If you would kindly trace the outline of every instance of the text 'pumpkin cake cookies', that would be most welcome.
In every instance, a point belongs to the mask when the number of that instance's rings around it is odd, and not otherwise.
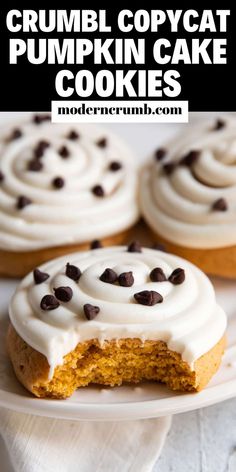
[[[7,341],[9,354],[17,377],[24,386],[38,397],[64,398],[69,396],[79,387],[93,383],[112,386],[119,385],[124,382],[135,383],[145,380],[161,381],[174,390],[187,391],[198,391],[204,387],[219,367],[225,343],[226,316],[216,302],[214,290],[208,278],[197,268],[179,257],[151,249],[142,249],[136,242],[127,247],[114,247],[76,253],[49,262],[28,275],[20,284],[10,304],[10,324]]]
[[[29,116],[28,121],[23,121],[16,126],[9,124],[0,130],[0,275],[20,276],[47,260],[65,253],[88,248],[93,239],[102,239],[103,244],[112,244],[123,241],[126,233],[138,219],[136,175],[132,153],[120,139],[106,130],[92,125],[52,124],[49,115],[41,115]]]
[[[225,116],[221,119],[204,121],[191,126],[186,125],[182,134],[178,136],[171,142],[157,151],[151,164],[144,169],[142,174],[140,195],[141,209],[143,216],[159,241],[165,244],[168,250],[186,258],[208,273],[228,277],[236,277],[236,116]]]

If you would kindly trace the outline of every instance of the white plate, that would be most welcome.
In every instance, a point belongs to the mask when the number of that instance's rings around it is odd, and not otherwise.
[[[70,398],[66,400],[46,400],[33,398],[17,381],[11,368],[5,349],[5,336],[8,322],[7,315],[7,304],[15,285],[14,282],[1,282],[0,287],[1,312],[0,317],[0,405],[17,411],[36,415],[77,420],[126,420],[156,417],[179,413],[207,406],[236,396],[236,333],[235,282],[215,280],[214,284],[216,288],[218,300],[225,309],[229,317],[228,336],[228,346],[220,369],[207,387],[202,392],[195,394],[175,394],[165,387],[154,383],[147,383],[137,386],[124,386],[112,389],[108,388],[90,387],[80,389]]]

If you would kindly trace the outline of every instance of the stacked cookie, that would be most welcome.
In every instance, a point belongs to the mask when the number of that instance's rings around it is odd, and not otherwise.
[[[140,197],[141,211],[146,221],[156,238],[165,244],[167,249],[188,259],[196,264],[203,270],[211,274],[232,277],[236,277],[236,118],[227,116],[221,120],[201,122],[194,126],[190,126],[172,142],[166,144],[165,148],[158,150],[151,164],[143,170],[141,181]]]
[[[22,276],[39,264],[51,258],[73,251],[87,248],[94,240],[101,239],[104,244],[121,242],[130,228],[137,221],[139,214],[137,203],[137,180],[132,153],[121,140],[104,130],[91,126],[52,125],[49,115],[37,115],[17,125],[8,126],[1,131],[0,150],[0,275]]]
[[[40,397],[63,398],[71,395],[76,388],[93,383],[112,386],[125,382],[136,383],[142,380],[155,380],[165,383],[174,390],[197,391],[204,387],[219,366],[225,343],[226,316],[216,302],[213,288],[207,277],[198,269],[186,261],[175,256],[151,249],[143,249],[134,244],[128,247],[115,247],[71,254],[48,263],[27,276],[17,289],[10,306],[11,325],[8,336],[8,349],[17,377],[31,392]]]

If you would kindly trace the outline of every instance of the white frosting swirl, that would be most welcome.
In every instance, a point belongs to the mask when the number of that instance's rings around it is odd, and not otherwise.
[[[61,364],[65,355],[75,348],[77,343],[96,338],[100,341],[123,338],[140,338],[144,340],[164,340],[169,348],[180,353],[183,359],[192,366],[195,360],[212,348],[224,334],[226,326],[226,317],[223,311],[216,303],[214,290],[208,278],[197,268],[181,258],[155,250],[143,249],[142,253],[127,252],[127,247],[113,247],[71,254],[65,257],[56,259],[43,265],[41,269],[51,276],[46,281],[36,286],[31,273],[21,282],[10,304],[10,319],[16,330],[27,343],[47,357],[52,373],[55,366]],[[47,294],[54,294],[53,289],[64,286],[72,288],[73,298],[67,303],[61,302],[59,307],[50,311],[43,311],[40,307],[41,298]],[[111,268],[118,274],[132,270],[134,278],[133,286],[127,287],[101,282],[100,277],[106,268]],[[174,285],[168,281],[162,282],[151,282],[150,273],[154,267],[161,267],[168,278],[175,268],[181,267],[185,272],[185,281],[180,285]],[[134,298],[134,294],[144,290],[155,290],[163,296],[163,302],[152,306],[145,306],[137,303]],[[65,276],[65,268],[68,261],[80,268],[82,274],[78,283]],[[83,311],[83,306],[88,303],[100,307],[100,311],[94,320],[87,321]]]
[[[231,246],[236,244],[236,118],[232,116],[224,116],[222,120],[224,124],[222,128],[213,130],[215,124],[212,120],[201,122],[196,125],[185,127],[183,134],[176,137],[174,141],[166,145],[167,153],[165,158],[159,162],[154,162],[143,171],[141,182],[141,210],[144,217],[153,230],[166,239],[182,246],[196,248],[214,248]],[[190,167],[179,165],[171,175],[166,175],[162,170],[163,163],[177,162],[184,156],[194,150],[200,151],[199,159]],[[222,198],[226,200],[228,207],[228,211],[213,211],[212,206],[217,200]]]
[[[106,130],[90,125],[53,124],[47,121],[37,125],[31,120],[8,126],[0,131],[0,170],[5,177],[0,183],[0,249],[19,251],[36,250],[41,248],[87,242],[97,238],[103,238],[120,232],[132,226],[138,220],[138,212],[136,198],[136,175],[132,153],[121,140]],[[46,148],[43,156],[40,160],[43,165],[43,169],[37,172],[28,170],[28,164],[34,155],[34,149],[41,140],[49,142],[50,146]],[[31,204],[20,210],[16,208],[17,198],[22,195],[32,200]],[[52,184],[52,180],[58,176],[63,178],[66,183],[62,189],[55,189]],[[96,197],[91,190],[95,185],[101,185],[105,193],[104,197]],[[9,140],[12,130],[19,128],[23,135],[17,139]],[[59,155],[58,150],[65,145],[71,155],[64,159]],[[109,168],[110,162],[118,161],[122,167],[113,173]],[[73,129],[80,135],[78,139],[73,140],[66,138]],[[104,137],[107,141],[107,145],[103,147],[95,144]]]

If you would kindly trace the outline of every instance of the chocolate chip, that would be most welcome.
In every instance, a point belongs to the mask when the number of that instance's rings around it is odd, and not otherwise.
[[[183,269],[179,268],[176,268],[169,277],[168,279],[172,284],[177,285],[182,284],[184,282],[185,278],[185,271]]]
[[[106,283],[110,283],[111,284],[115,283],[117,279],[117,275],[115,271],[109,268],[106,268],[100,277],[100,280]]]
[[[155,291],[151,291],[145,290],[134,294],[134,297],[136,301],[140,304],[150,306],[156,305],[155,304],[163,302],[163,298],[162,295]]]
[[[49,141],[41,140],[36,146],[34,150],[34,156],[36,159],[40,159],[43,155],[45,151],[50,145]]]
[[[33,116],[33,122],[38,125],[45,121],[49,121],[51,120],[51,116],[48,114],[37,114]]]
[[[17,128],[13,130],[10,135],[8,139],[10,141],[17,139],[19,139],[22,135],[23,134],[21,130],[18,128]]]
[[[45,281],[49,278],[49,274],[43,272],[36,268],[33,272],[34,281],[36,285],[43,283]]]
[[[69,157],[70,153],[70,152],[66,146],[62,146],[58,151],[58,153],[61,157],[65,158]]]
[[[67,136],[67,139],[72,140],[77,140],[79,138],[79,134],[74,130],[73,130],[69,132]]]
[[[158,267],[155,267],[150,273],[150,277],[151,281],[156,282],[162,282],[167,280],[167,279],[162,269]]]
[[[125,272],[120,274],[118,278],[118,281],[120,286],[129,287],[133,285],[134,283],[134,279],[132,271],[128,272]]]
[[[191,151],[182,158],[179,163],[182,165],[190,167],[199,159],[200,155],[200,151],[194,150],[192,151]]]
[[[134,241],[130,243],[127,249],[127,252],[132,252],[141,253],[142,251],[141,245],[140,245],[139,241]]]
[[[93,194],[98,197],[103,197],[104,195],[104,191],[102,186],[100,185],[95,185],[92,189]]]
[[[53,179],[52,184],[56,189],[60,189],[64,187],[65,183],[64,179],[60,177],[57,177]]]
[[[97,316],[100,311],[100,308],[98,306],[94,306],[90,304],[85,304],[83,308],[84,308],[84,313],[87,319],[88,320],[92,320]]]
[[[164,252],[167,252],[165,245],[160,243],[154,243],[152,247],[152,249],[157,250]]]
[[[223,119],[220,119],[216,120],[214,127],[213,126],[212,130],[215,131],[219,130],[225,127],[226,125],[225,121],[221,120]]]
[[[39,147],[43,149],[47,149],[46,148],[50,147],[50,142],[46,140],[40,140],[38,144],[38,148]]]
[[[16,205],[17,209],[22,209],[28,205],[32,203],[32,201],[27,197],[22,195],[18,197]]]
[[[109,168],[110,171],[115,172],[121,169],[122,168],[122,164],[121,163],[117,161],[114,161],[110,163]]]
[[[40,305],[41,309],[45,311],[53,310],[59,307],[60,304],[54,295],[45,295],[42,299]]]
[[[37,145],[34,150],[34,156],[36,159],[40,159],[43,156],[44,152],[44,148],[42,148],[38,145]]]
[[[66,266],[66,270],[65,272],[66,276],[75,281],[77,283],[81,276],[81,272],[80,269],[76,266],[69,263],[68,262]]]
[[[60,286],[62,287],[55,288],[53,289],[56,297],[59,300],[63,302],[68,302],[72,299],[73,293],[73,292],[71,288],[67,286],[66,287]]]
[[[220,198],[218,199],[214,202],[212,206],[212,210],[217,211],[227,211],[228,207],[228,205],[225,199],[224,198]]]
[[[44,165],[40,162],[41,161],[37,159],[33,159],[28,162],[28,170],[35,172],[42,170],[43,166]]]
[[[4,175],[2,171],[0,171],[0,181],[1,183],[4,179]]]
[[[155,153],[155,158],[157,161],[161,161],[166,155],[167,152],[166,149],[162,148],[159,148]]]
[[[171,175],[174,171],[176,168],[176,164],[171,162],[170,163],[164,164],[162,168],[165,174],[167,175]]]
[[[99,249],[103,247],[103,246],[100,240],[94,240],[93,242],[92,240],[90,247],[92,250],[97,249]]]
[[[105,138],[103,138],[101,139],[96,142],[97,146],[102,147],[100,148],[105,148],[107,145],[107,139]]]

